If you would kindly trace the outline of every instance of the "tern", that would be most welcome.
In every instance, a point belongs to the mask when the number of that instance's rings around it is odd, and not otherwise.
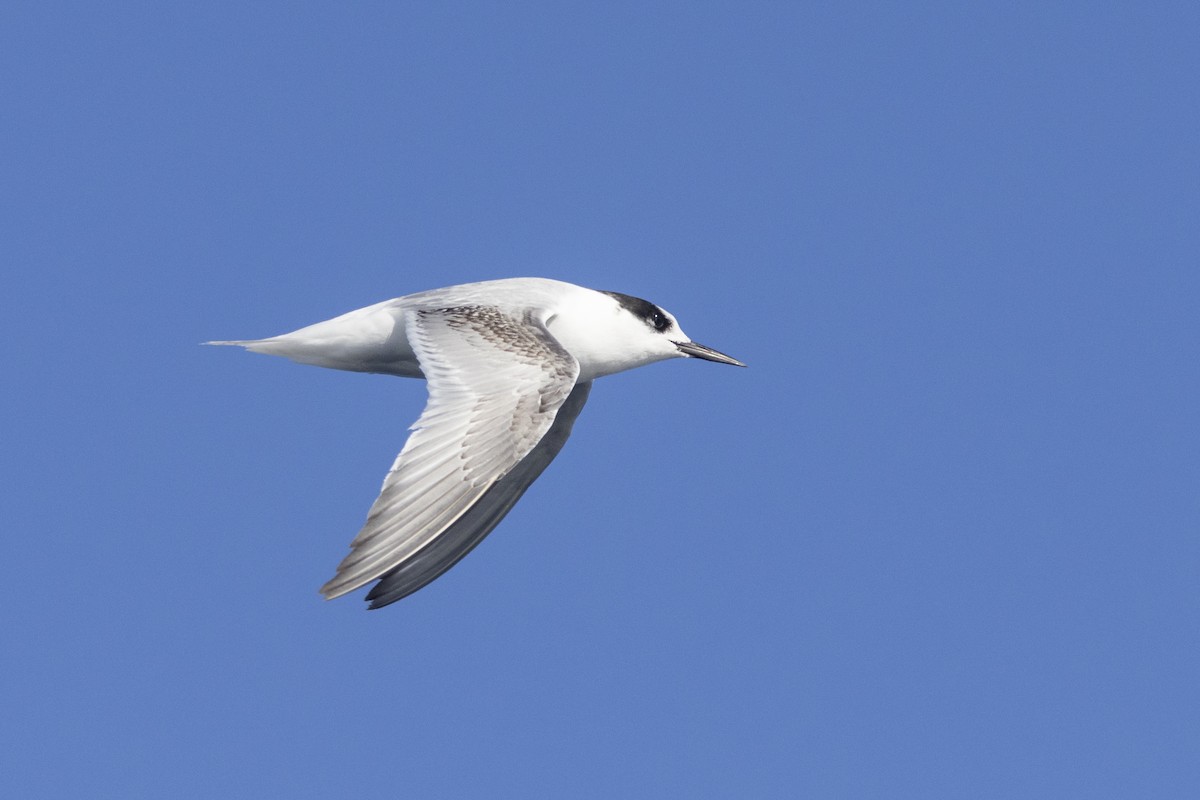
[[[284,334],[263,339],[207,342],[214,345],[237,345],[253,352],[287,357],[295,362],[334,369],[426,379],[429,400],[387,476],[363,526],[334,575],[319,591],[330,600],[378,580],[365,598],[375,610],[406,597],[445,573],[491,532],[564,446],[596,378],[671,358],[688,357],[745,367],[741,361],[689,339],[671,314],[651,302],[616,292],[597,291],[546,278],[513,278],[452,286],[395,298]]]

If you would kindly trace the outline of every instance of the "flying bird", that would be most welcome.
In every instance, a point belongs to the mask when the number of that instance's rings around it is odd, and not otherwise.
[[[334,575],[319,591],[330,600],[378,580],[366,597],[372,609],[381,608],[419,590],[451,568],[490,533],[564,446],[596,378],[671,358],[688,357],[745,367],[739,360],[690,340],[670,313],[645,300],[615,292],[596,291],[560,281],[537,278],[515,278],[450,286],[388,300],[282,335],[257,340],[215,341],[206,344],[230,345],[326,368],[426,379],[429,400],[387,476],[363,526]]]

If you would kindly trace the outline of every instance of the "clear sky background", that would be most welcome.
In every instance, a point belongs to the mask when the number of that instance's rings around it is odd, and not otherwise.
[[[1197,433],[1200,278],[1200,14],[1195,3],[553,3],[37,3],[6,3],[0,13],[0,127],[3,378],[0,786],[8,798],[673,797],[1102,798],[1200,795],[1200,438]],[[749,370],[680,360],[601,380],[565,451],[493,535],[446,576],[400,604],[368,614],[360,598],[319,599],[426,397],[422,382],[313,369],[198,342],[276,334],[390,297],[462,281],[539,275],[646,297],[674,312],[692,337],[746,360]]]

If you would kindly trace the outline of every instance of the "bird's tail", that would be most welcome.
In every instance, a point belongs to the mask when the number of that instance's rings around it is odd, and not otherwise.
[[[304,357],[309,355],[308,350],[314,349],[311,344],[303,341],[296,341],[296,337],[287,334],[280,336],[254,340],[220,340],[203,342],[202,345],[225,346],[239,346],[253,352],[271,355],[279,355],[306,363],[310,360]]]

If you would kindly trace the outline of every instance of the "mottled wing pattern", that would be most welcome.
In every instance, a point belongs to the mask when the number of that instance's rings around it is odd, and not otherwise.
[[[417,310],[407,315],[407,334],[428,383],[429,401],[384,482],[382,490],[335,576],[320,591],[328,598],[338,597],[396,569],[432,543],[458,521],[535,448],[553,424],[558,411],[574,387],[580,366],[532,314],[515,315],[486,305]]]

